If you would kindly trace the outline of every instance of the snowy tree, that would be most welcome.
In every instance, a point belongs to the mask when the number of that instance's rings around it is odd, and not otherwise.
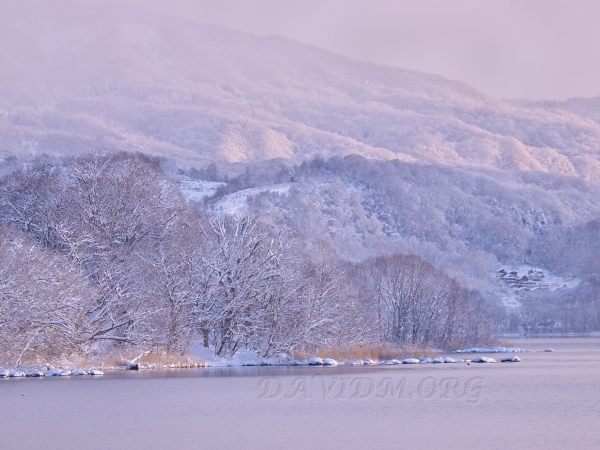
[[[0,363],[16,366],[20,364],[35,362],[42,358],[55,359],[88,353],[90,348],[89,329],[89,312],[93,290],[84,275],[61,255],[38,247],[27,236],[3,227],[0,230],[0,339],[2,346],[0,353]]]

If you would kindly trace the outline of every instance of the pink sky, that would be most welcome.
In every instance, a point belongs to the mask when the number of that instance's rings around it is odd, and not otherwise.
[[[575,96],[600,96],[600,2],[595,0],[337,0],[122,0],[116,3],[125,3],[206,23],[222,24],[239,30],[262,34],[278,34],[357,59],[434,73],[453,79],[464,81],[493,96],[507,98],[563,99]],[[35,4],[40,0],[21,0],[19,7],[34,15],[39,9]],[[45,7],[59,11],[66,0],[45,0]],[[104,0],[77,0],[77,4],[103,4]]]

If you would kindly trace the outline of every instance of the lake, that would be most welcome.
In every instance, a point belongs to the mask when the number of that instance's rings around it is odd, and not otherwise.
[[[415,448],[600,448],[600,338],[531,338],[511,341],[515,345],[531,351],[520,355],[522,363],[476,364],[448,364],[342,367],[255,367],[191,369],[131,372],[119,371],[100,377],[57,377],[37,379],[0,379],[0,448],[200,448],[397,448],[407,446]],[[550,353],[541,352],[551,346],[555,351]],[[499,361],[503,354],[490,355]]]

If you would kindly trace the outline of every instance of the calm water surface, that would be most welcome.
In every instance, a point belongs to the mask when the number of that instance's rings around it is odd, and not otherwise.
[[[316,368],[235,368],[111,373],[101,377],[25,379],[0,379],[0,448],[175,448],[180,446],[194,448],[380,448],[600,448],[600,338],[518,339],[514,344],[532,351],[519,355],[523,361],[516,364],[438,364],[434,365]],[[555,353],[539,352],[546,347],[554,347]]]

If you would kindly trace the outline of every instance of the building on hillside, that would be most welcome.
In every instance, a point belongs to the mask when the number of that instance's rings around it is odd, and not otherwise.
[[[543,281],[541,280],[545,277],[544,276],[543,272],[539,271],[530,270],[527,275],[530,280],[535,281]]]
[[[496,278],[503,282],[516,291],[536,291],[549,290],[549,286],[548,283],[543,283],[544,275],[542,271],[538,270],[529,270],[527,275],[519,276],[518,271],[512,271],[508,272],[503,268],[496,272]]]

